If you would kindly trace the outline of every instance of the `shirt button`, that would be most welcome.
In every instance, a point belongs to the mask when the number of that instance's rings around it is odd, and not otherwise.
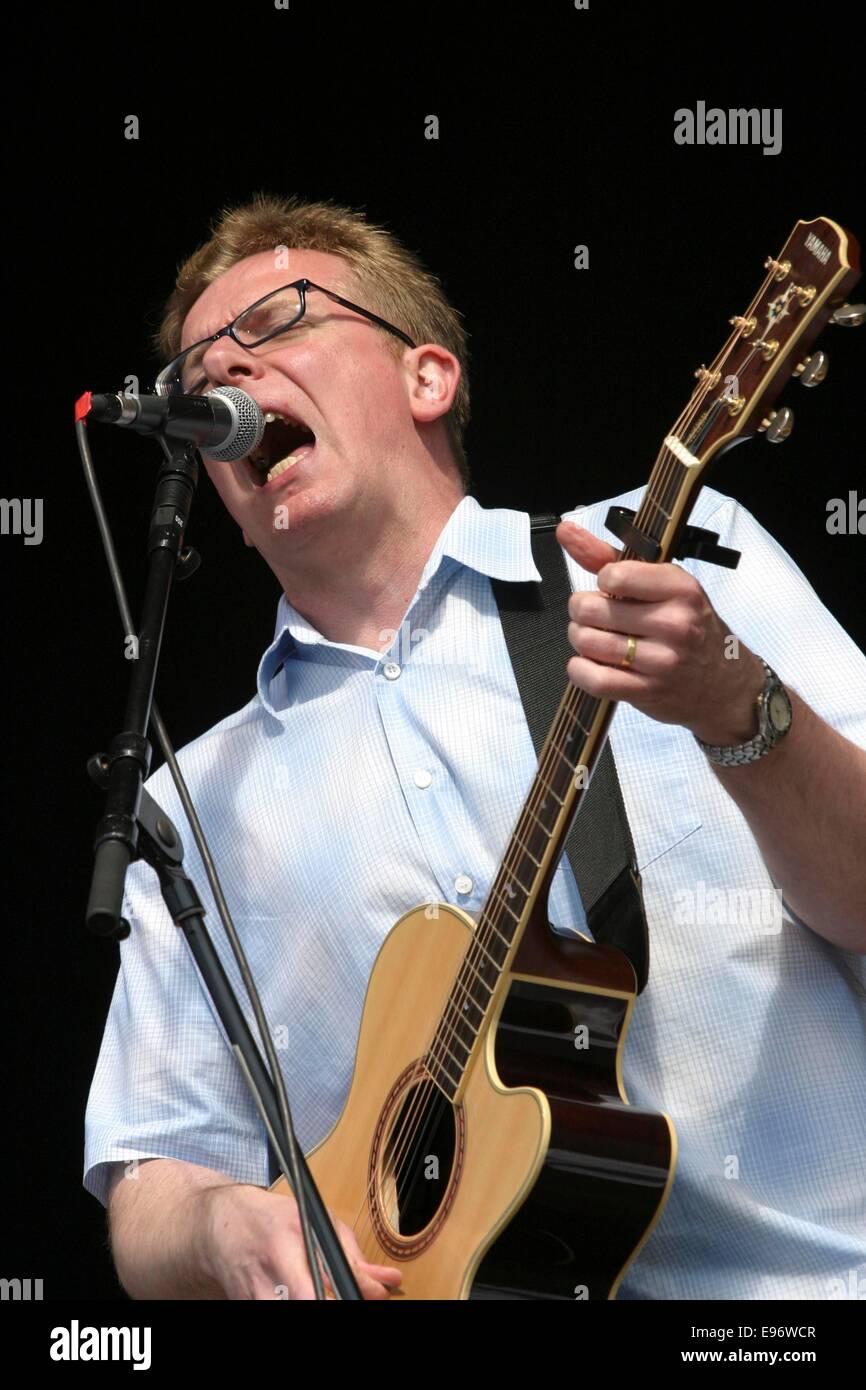
[[[429,787],[432,781],[432,775],[427,769],[416,769],[414,773],[414,781],[416,786],[422,789]]]
[[[396,662],[388,661],[383,665],[383,673],[388,680],[395,680],[401,673],[401,667]]]
[[[454,886],[458,894],[466,895],[472,892],[473,886],[473,880],[467,874],[461,874],[455,879]]]

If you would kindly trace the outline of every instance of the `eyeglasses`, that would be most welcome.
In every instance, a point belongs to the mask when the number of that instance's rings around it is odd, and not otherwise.
[[[317,290],[335,302],[360,314],[399,338],[412,348],[417,346],[407,335],[375,314],[304,278],[269,293],[244,310],[230,323],[213,335],[187,348],[158,373],[155,384],[155,393],[162,396],[178,394],[200,394],[209,382],[202,370],[203,358],[210,345],[226,334],[247,350],[276,339],[293,327],[305,315],[307,290]]]

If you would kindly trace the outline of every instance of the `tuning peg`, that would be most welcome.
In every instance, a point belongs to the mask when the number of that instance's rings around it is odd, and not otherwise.
[[[758,429],[760,433],[766,431],[766,439],[770,442],[781,442],[788,438],[792,430],[794,421],[793,411],[788,407],[784,407],[777,412],[772,410],[762,421]]]
[[[830,321],[840,326],[860,326],[866,318],[866,304],[844,304],[833,313]]]
[[[829,359],[824,352],[818,351],[797,365],[794,373],[805,387],[814,387],[826,378],[829,367]]]

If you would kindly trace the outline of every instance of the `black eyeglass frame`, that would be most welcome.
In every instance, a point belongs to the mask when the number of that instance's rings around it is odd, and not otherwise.
[[[155,383],[155,395],[170,395],[168,373],[178,377],[180,364],[192,352],[203,345],[212,343],[227,335],[245,349],[255,348],[283,333],[303,318],[307,308],[306,294],[308,290],[318,290],[335,302],[360,314],[398,337],[413,349],[418,345],[405,333],[377,315],[306,278],[302,278],[270,291],[238,314],[231,322],[214,334],[191,345],[165,366],[157,375]],[[267,300],[290,288],[297,289],[300,295],[301,305],[300,312],[296,317],[281,325],[253,343],[242,343],[234,328],[240,319]]]

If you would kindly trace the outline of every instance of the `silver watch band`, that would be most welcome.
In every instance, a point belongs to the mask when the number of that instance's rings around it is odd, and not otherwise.
[[[755,762],[770,752],[777,744],[783,735],[778,735],[774,740],[767,739],[760,731],[753,738],[739,745],[725,746],[710,745],[695,737],[700,748],[711,762],[722,765],[739,765]],[[777,675],[763,658],[759,658],[764,668],[766,682],[779,680]]]
[[[740,765],[756,761],[770,752],[775,745],[767,741],[762,734],[758,735],[744,744],[728,747],[709,745],[697,739],[699,746],[710,761],[722,765]]]

